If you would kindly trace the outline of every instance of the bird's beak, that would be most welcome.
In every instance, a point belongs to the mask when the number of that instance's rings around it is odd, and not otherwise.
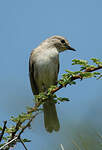
[[[68,51],[69,50],[76,51],[75,49],[70,46],[67,46]]]

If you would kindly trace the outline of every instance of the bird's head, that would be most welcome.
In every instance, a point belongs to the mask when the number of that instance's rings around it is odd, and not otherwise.
[[[59,52],[62,52],[66,50],[71,50],[75,51],[75,49],[71,47],[68,41],[68,40],[61,36],[56,36],[58,35],[54,36],[53,36],[47,39],[42,43],[45,44],[50,48],[56,47]]]

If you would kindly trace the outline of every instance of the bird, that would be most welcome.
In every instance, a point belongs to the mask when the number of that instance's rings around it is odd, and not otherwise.
[[[69,50],[75,51],[75,49],[71,47],[68,41],[65,37],[57,35],[53,35],[55,36],[52,36],[43,41],[37,48],[33,49],[30,55],[29,62],[29,75],[31,87],[32,91],[34,95],[37,95],[42,92],[46,92],[51,85],[56,85],[58,77],[60,63],[59,65],[59,53]],[[53,131],[59,131],[60,127],[60,125],[56,110],[56,108],[55,104],[51,98],[50,100],[46,102],[43,104],[44,116],[44,123],[46,131],[47,131],[50,133]]]

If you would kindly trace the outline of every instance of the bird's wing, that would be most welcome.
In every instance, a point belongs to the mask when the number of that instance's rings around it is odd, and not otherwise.
[[[59,60],[59,56],[58,59],[58,63],[57,61],[58,66],[57,67],[57,71],[55,75],[55,84],[57,84],[58,76],[60,65]]]
[[[30,82],[33,94],[38,95],[36,94],[40,94],[39,93],[36,82],[35,83],[34,74],[34,59],[33,61],[32,56],[34,51],[32,51],[29,59],[29,74]]]
[[[60,64],[58,60],[58,74],[59,72]]]

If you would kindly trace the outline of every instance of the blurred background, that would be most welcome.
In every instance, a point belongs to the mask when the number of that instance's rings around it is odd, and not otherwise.
[[[31,91],[29,79],[29,73],[28,68],[29,56],[33,48],[37,47],[41,42],[50,36],[54,35],[58,35],[65,36],[69,41],[71,46],[77,50],[76,52],[68,51],[65,52],[60,55],[60,69],[59,78],[61,78],[61,74],[65,73],[65,69],[75,70],[76,66],[72,66],[71,63],[72,59],[86,59],[88,60],[93,57],[101,59],[102,57],[102,0],[88,0],[84,1],[80,0],[62,0],[64,1],[56,0],[50,0],[52,1],[45,0],[41,1],[41,0],[15,0],[0,0],[0,123],[2,125],[4,120],[7,120],[9,125],[13,125],[10,121],[10,116],[16,116],[22,112],[26,112],[26,106],[33,106],[33,95]],[[98,80],[91,78],[93,79],[86,79],[82,81],[78,80],[76,85],[66,87],[57,92],[57,96],[67,97],[71,100],[69,102],[65,102],[57,105],[57,110],[60,122],[61,127],[59,132],[54,132],[51,134],[47,133],[44,128],[43,117],[43,113],[41,114],[33,121],[31,130],[26,130],[22,137],[29,137],[33,142],[25,144],[29,150],[37,149],[38,150],[61,150],[60,144],[63,144],[64,150],[76,150],[79,148],[82,150],[102,150],[102,138],[100,137],[102,134],[102,80]],[[14,150],[22,150],[24,149],[22,145],[18,143]]]

